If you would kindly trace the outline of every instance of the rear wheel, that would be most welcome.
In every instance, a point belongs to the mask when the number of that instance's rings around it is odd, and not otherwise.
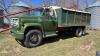
[[[83,35],[83,31],[85,31],[80,27],[81,28],[77,28],[75,31],[74,35],[77,37],[81,37]]]
[[[84,36],[86,33],[86,29],[84,27],[83,30],[82,35]]]
[[[25,38],[24,43],[25,47],[30,48],[35,47],[41,44],[42,40],[42,35],[41,31],[37,30],[32,30],[28,31],[28,32],[25,36]]]

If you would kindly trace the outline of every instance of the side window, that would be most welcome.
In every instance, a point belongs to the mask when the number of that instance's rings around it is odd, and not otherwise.
[[[43,15],[48,16],[55,16],[54,10],[50,9],[52,10],[46,9],[45,9],[43,13]]]
[[[48,16],[49,16],[49,9],[45,9],[43,13],[43,15]]]

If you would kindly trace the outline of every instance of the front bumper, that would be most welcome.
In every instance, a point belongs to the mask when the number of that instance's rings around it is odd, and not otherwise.
[[[10,32],[11,32],[12,36],[16,37],[15,38],[15,39],[22,40],[24,39],[24,32],[23,34],[20,30],[19,32],[18,29],[16,29],[12,28]]]

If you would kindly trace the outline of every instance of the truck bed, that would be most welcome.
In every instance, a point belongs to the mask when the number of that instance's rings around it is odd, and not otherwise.
[[[58,19],[58,27],[64,27],[77,26],[85,26],[90,24],[91,14],[90,13],[86,13],[82,12],[74,11],[62,9],[61,10],[62,17],[61,15]]]

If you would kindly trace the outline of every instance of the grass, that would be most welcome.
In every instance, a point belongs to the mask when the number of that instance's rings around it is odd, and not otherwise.
[[[10,35],[10,33],[8,32],[0,33],[0,56],[95,56],[95,54],[96,50],[100,50],[100,44],[99,46],[100,42],[100,31],[96,30],[87,30],[87,32],[88,34],[84,36],[83,36],[80,38],[75,37],[67,35],[65,36],[57,36],[46,38],[43,40],[43,44],[41,46],[34,48],[29,48],[31,49],[23,47],[15,41],[14,37]],[[94,42],[93,47],[91,50],[87,51],[81,50],[80,47],[88,40],[90,40]]]
[[[0,33],[0,40],[4,38],[5,36],[4,37],[5,34],[4,33]]]

